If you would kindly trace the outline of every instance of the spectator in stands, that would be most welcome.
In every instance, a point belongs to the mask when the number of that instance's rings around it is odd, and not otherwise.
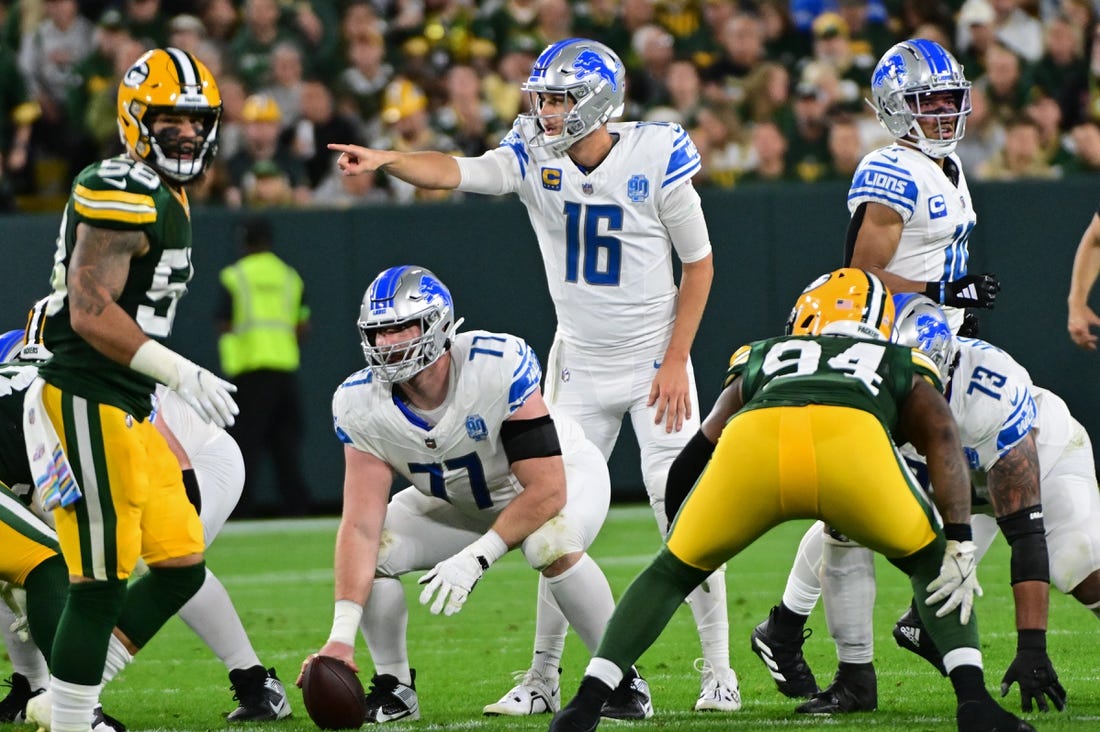
[[[759,11],[763,23],[765,39],[765,54],[766,58],[782,65],[790,71],[795,68],[799,60],[810,53],[809,37],[798,30],[794,22],[788,3],[783,0],[760,0]]]
[[[837,115],[831,119],[828,130],[828,146],[830,157],[828,171],[824,177],[825,180],[840,180],[850,183],[858,166],[866,151],[862,143],[859,125],[850,115]]]
[[[1065,167],[1063,172],[1067,175],[1095,174],[1100,173],[1100,122],[1090,119],[1075,126],[1071,131],[1071,137],[1074,153],[1073,159]]]
[[[573,37],[573,13],[570,4],[565,0],[540,0],[535,29],[536,36],[542,45],[546,45]]]
[[[78,123],[72,131],[74,146],[92,148],[85,162],[119,153],[117,110],[114,105],[121,74],[141,55],[141,50],[118,63],[118,49],[130,36],[121,13],[113,8],[103,13],[95,28],[92,51],[75,66],[73,72],[77,82],[69,89],[65,100],[66,118]],[[94,98],[101,107],[100,95],[107,95],[111,108],[104,113],[90,111]]]
[[[622,16],[619,0],[591,0],[586,3],[577,3],[574,9],[575,15],[573,27],[575,37],[599,38],[611,48],[627,49],[630,44],[631,35]]]
[[[73,108],[75,121],[79,120],[81,132],[86,136],[80,143],[95,153],[97,158],[110,157],[123,152],[123,146],[119,138],[117,97],[119,84],[123,76],[146,50],[143,42],[123,32],[113,38],[111,50],[113,67],[110,71],[110,78],[90,87],[90,95]]]
[[[446,85],[448,96],[446,103],[434,112],[432,126],[450,137],[464,156],[475,157],[496,146],[509,130],[509,125],[497,118],[491,105],[482,98],[480,80],[472,67],[467,65],[456,65],[447,72]]]
[[[667,80],[669,68],[675,57],[674,38],[668,31],[655,24],[647,24],[640,27],[633,33],[632,40],[633,55],[638,62],[632,66],[624,63],[627,67],[627,78],[628,98],[637,106],[639,113],[670,102]]]
[[[303,160],[310,188],[316,187],[335,166],[336,155],[327,149],[327,144],[350,140],[363,141],[359,127],[355,120],[336,110],[331,90],[320,79],[311,79],[303,82],[301,96],[301,117],[292,127],[292,149],[296,157]]]
[[[738,12],[738,8],[734,0],[704,0],[701,4],[703,27],[690,43],[680,44],[679,56],[692,61],[699,68],[701,76],[708,77],[711,68],[724,54],[722,37],[729,22]]]
[[[1074,26],[1068,15],[1059,14],[1048,20],[1045,27],[1045,51],[1033,69],[1032,77],[1035,85],[1053,98],[1060,108],[1063,127],[1068,130],[1084,116],[1084,105],[1081,101],[1087,96],[1088,80],[1088,66],[1084,54],[1083,29]]]
[[[865,0],[838,0],[837,11],[844,20],[849,32],[849,44],[852,55],[857,58],[865,56],[872,58],[872,68],[875,61],[899,39],[889,27],[890,19],[882,14],[872,16],[870,4]]]
[[[1006,127],[1003,147],[998,151],[978,169],[978,179],[985,180],[1007,181],[1029,179],[1050,179],[1058,177],[1059,172],[1047,162],[1042,146],[1040,127],[1031,119],[1022,115],[1010,121]]]
[[[131,35],[140,41],[146,48],[163,47],[166,43],[168,34],[166,14],[162,12],[162,5],[160,0],[125,0],[122,7],[122,11],[127,23]]]
[[[715,107],[711,106],[702,108],[699,112],[697,126],[689,132],[700,154],[702,166],[694,181],[699,184],[708,184],[723,188],[732,188],[747,164],[745,152],[740,142],[741,124],[735,112],[727,107]]]
[[[309,188],[305,169],[302,163],[279,139],[281,113],[273,99],[263,95],[255,94],[247,98],[242,109],[242,119],[244,123],[244,146],[225,164],[228,181],[228,186],[225,193],[225,203],[231,207],[240,207],[244,202],[244,188],[245,176],[253,172],[255,164],[262,161],[270,161],[285,174],[295,202],[303,204],[309,201]]]
[[[669,107],[676,112],[675,117],[683,127],[689,129],[697,125],[698,114],[705,105],[705,101],[702,94],[702,86],[696,66],[687,60],[677,60],[670,64],[666,80],[669,96]]]
[[[995,14],[994,25],[997,39],[1027,62],[1032,63],[1039,59],[1043,51],[1043,28],[1041,22],[1030,15],[1023,7],[1023,0],[989,0]]]
[[[219,156],[229,160],[243,147],[245,123],[243,117],[243,112],[247,95],[244,85],[240,78],[226,73],[218,77],[219,90],[221,94],[223,110],[219,125]]]
[[[1021,113],[1028,101],[1031,87],[1030,80],[1025,76],[1021,58],[1004,44],[996,41],[987,51],[985,57],[986,73],[973,84],[982,88],[987,95],[992,116],[1004,125]]]
[[[294,31],[296,40],[303,52],[306,63],[306,72],[310,75],[324,75],[328,78],[337,73],[342,66],[340,38],[340,22],[335,0],[313,0],[309,2],[294,2],[283,18],[284,23]]]
[[[475,22],[474,31],[477,36],[492,41],[499,50],[511,47],[519,47],[542,48],[536,30],[538,19],[539,0],[510,0],[506,2],[490,4],[486,3]]]
[[[793,177],[804,182],[813,182],[819,180],[827,171],[829,156],[827,137],[829,100],[827,92],[822,88],[809,81],[801,81],[796,88],[794,107],[794,127],[788,134],[787,168]]]
[[[231,0],[203,0],[198,4],[199,14],[204,26],[207,40],[217,46],[223,54],[227,51],[237,31],[240,19],[236,6]]]
[[[527,79],[537,55],[538,48],[521,44],[505,46],[496,67],[496,73],[486,77],[482,83],[484,96],[493,108],[498,118],[512,120],[518,113],[529,111],[529,98],[520,91],[521,83]]]
[[[746,184],[789,181],[795,178],[789,172],[787,161],[788,142],[775,122],[763,121],[753,125],[750,131],[750,139],[751,149],[749,170],[738,180],[738,184]]]
[[[245,0],[243,8],[242,23],[230,43],[230,54],[236,61],[238,72],[250,92],[258,91],[271,83],[271,72],[272,54],[277,44],[283,41],[295,41],[294,36],[280,26],[281,9],[278,0]]]
[[[168,37],[168,45],[188,52],[198,57],[209,67],[209,58],[217,54],[219,60],[214,62],[221,66],[220,53],[216,50],[216,46],[204,45],[206,30],[202,20],[195,15],[185,14],[180,14],[175,16],[169,21],[167,29]],[[216,78],[222,77],[219,72]]]
[[[985,56],[990,47],[996,42],[995,13],[988,0],[967,0],[958,15],[955,45],[959,52],[957,58],[971,79],[979,78],[986,72]]]
[[[304,64],[301,50],[294,41],[280,41],[272,48],[270,62],[270,83],[260,91],[275,100],[281,112],[281,130],[285,131],[291,128],[301,116],[301,98],[304,81]]]
[[[702,72],[707,99],[713,103],[737,106],[747,102],[746,83],[765,58],[764,35],[764,25],[757,15],[739,11],[730,17],[720,30],[720,54],[713,64]]]
[[[1056,168],[1061,168],[1072,156],[1063,143],[1063,137],[1062,112],[1057,101],[1047,94],[1040,88],[1036,86],[1033,90],[1032,98],[1025,110],[1027,117],[1033,121],[1038,127],[1040,132],[1040,143],[1043,153],[1044,159]]]
[[[94,150],[80,149],[79,141],[83,138],[82,121],[69,118],[66,107],[66,100],[70,91],[81,83],[76,71],[80,62],[93,51],[94,25],[79,14],[76,0],[48,0],[44,5],[45,16],[31,32],[23,37],[19,53],[19,68],[26,82],[30,97],[39,104],[41,114],[33,130],[33,152],[40,150],[69,162],[66,183],[88,163],[94,160]]]
[[[309,201],[309,192],[307,188],[305,198],[297,200],[288,175],[273,160],[258,160],[242,178],[240,185],[244,208],[259,209],[273,207],[287,207],[295,204],[306,205]]]
[[[346,54],[348,65],[340,74],[336,83],[337,104],[343,113],[358,117],[365,135],[376,136],[380,132],[382,97],[386,86],[394,77],[394,68],[384,61],[385,49],[382,33],[372,26],[347,38]]]
[[[738,109],[741,118],[746,122],[775,121],[782,129],[789,130],[794,128],[794,120],[790,89],[790,75],[786,67],[776,62],[766,61],[759,66],[750,78],[746,80],[745,91],[745,99]]]
[[[809,81],[823,87],[824,78],[814,78],[829,70],[825,78],[836,78],[836,83],[829,88],[830,106],[837,106],[856,113],[861,112],[865,107],[864,99],[869,97],[869,90],[866,86],[878,57],[855,55],[852,51],[847,23],[841,15],[829,11],[817,17],[812,24],[812,54],[801,65],[801,77],[803,81]],[[809,71],[813,67],[817,71]]]

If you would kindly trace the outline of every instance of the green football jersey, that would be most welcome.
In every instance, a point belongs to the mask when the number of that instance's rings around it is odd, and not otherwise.
[[[79,224],[106,229],[144,232],[151,247],[144,256],[132,259],[125,287],[117,302],[149,337],[162,341],[171,331],[178,300],[184,295],[192,275],[190,211],[185,193],[166,186],[152,167],[123,155],[92,164],[77,176],[61,222],[42,337],[53,358],[41,368],[41,374],[51,385],[94,402],[112,405],[143,419],[151,409],[150,396],[156,386],[154,380],[102,355],[71,329],[67,277]]]
[[[838,336],[784,336],[755,342],[740,348],[731,359],[726,381],[727,386],[737,375],[742,377],[742,394],[746,410],[767,407],[818,404],[851,407],[872,413],[892,435],[896,426],[900,406],[911,391],[913,376],[922,376],[940,390],[940,377],[935,364],[921,352],[893,343]]]

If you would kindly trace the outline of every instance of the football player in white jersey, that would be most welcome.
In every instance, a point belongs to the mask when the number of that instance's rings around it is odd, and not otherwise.
[[[604,458],[572,419],[551,417],[540,390],[541,366],[526,342],[509,334],[478,331],[459,333],[450,292],[434,274],[420,267],[400,266],[382,271],[364,293],[359,322],[368,368],[352,374],[334,393],[333,415],[336,434],[344,445],[345,471],[343,510],[336,541],[334,622],[329,640],[319,652],[352,665],[356,631],[362,629],[375,669],[367,699],[368,723],[419,718],[420,711],[406,644],[407,608],[399,576],[415,570],[429,570],[419,581],[426,586],[419,599],[434,613],[457,614],[483,573],[509,550],[520,546],[530,566],[539,571],[542,600],[556,602],[586,645],[594,651],[613,610],[612,592],[602,571],[586,552],[605,520],[610,498],[610,481]],[[551,679],[529,679],[525,714],[559,709],[560,695],[557,676]],[[645,682],[634,673],[623,685],[645,696],[644,716],[653,715]],[[396,474],[412,484],[389,499],[391,485]]]
[[[516,193],[525,205],[538,240],[557,320],[557,331],[548,364],[547,397],[557,413],[574,418],[607,458],[612,452],[624,418],[628,414],[639,443],[644,484],[660,530],[665,533],[671,518],[663,507],[668,467],[699,426],[698,403],[690,352],[711,287],[713,267],[709,235],[699,199],[690,179],[701,167],[699,154],[687,133],[676,123],[608,122],[621,113],[625,95],[625,71],[617,55],[601,42],[572,38],[549,45],[539,56],[523,89],[530,95],[532,114],[521,114],[500,147],[472,160],[431,152],[406,154],[347,145],[328,146],[342,153],[337,163],[347,175],[380,170],[421,187],[451,189],[493,195]],[[735,711],[741,704],[736,675],[730,667],[724,574],[720,570],[689,597],[703,650],[701,689],[696,710]],[[556,678],[566,625],[560,613],[539,603],[532,673]],[[684,265],[678,289],[673,274],[673,252]],[[515,689],[494,706],[506,704]]]
[[[1001,286],[994,274],[969,274],[968,238],[976,222],[964,171],[954,149],[963,136],[970,109],[970,84],[957,61],[936,42],[916,38],[892,46],[880,59],[871,77],[872,105],[881,124],[897,141],[865,155],[854,175],[847,199],[851,217],[847,233],[845,264],[877,274],[893,293],[923,292],[944,308],[956,333],[966,320],[975,336],[978,320],[964,308],[992,308]],[[848,652],[849,644],[841,643],[841,670],[831,687],[817,695],[817,681],[804,662],[801,647],[807,632],[803,627],[818,597],[818,575],[822,541],[826,542],[825,555],[835,571],[859,572],[864,560],[846,569],[845,550],[852,545],[840,537],[811,529],[802,540],[781,602],[752,633],[752,650],[765,662],[782,692],[791,697],[812,697],[798,709],[804,712],[837,712],[832,686],[860,687],[858,709],[872,709],[878,701],[871,657]],[[852,592],[847,599],[855,609],[873,603],[874,582],[867,576],[862,592]]]

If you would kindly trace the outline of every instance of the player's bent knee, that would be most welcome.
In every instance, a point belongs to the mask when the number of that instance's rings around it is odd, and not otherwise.
[[[541,568],[537,568],[545,577],[550,578],[558,576],[564,573],[577,564],[584,555],[584,552],[574,552],[563,556],[554,561],[548,566]]]
[[[585,547],[582,535],[563,514],[558,514],[528,537],[522,544],[522,550],[526,559],[531,567],[539,571],[543,571],[567,555],[583,553]]]

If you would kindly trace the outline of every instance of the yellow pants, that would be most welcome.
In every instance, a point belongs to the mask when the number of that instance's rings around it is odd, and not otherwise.
[[[933,513],[880,422],[868,412],[848,407],[813,405],[801,407],[777,407],[752,410],[736,415],[724,428],[710,462],[681,509],[666,545],[679,560],[700,569],[712,571],[775,526],[790,519],[817,518],[859,543],[892,558],[909,556],[930,543],[935,537]]]
[[[139,557],[151,564],[204,551],[202,527],[196,512],[186,496],[179,463],[160,434],[148,420],[139,421],[118,408],[89,401],[61,391],[47,383],[42,394],[45,410],[56,430],[83,495],[75,504],[53,511],[61,551],[71,574],[99,580],[128,579]]]
[[[18,497],[5,487],[0,484],[0,548],[0,579],[22,587],[29,573],[44,561],[59,554],[56,535],[20,501]]]

